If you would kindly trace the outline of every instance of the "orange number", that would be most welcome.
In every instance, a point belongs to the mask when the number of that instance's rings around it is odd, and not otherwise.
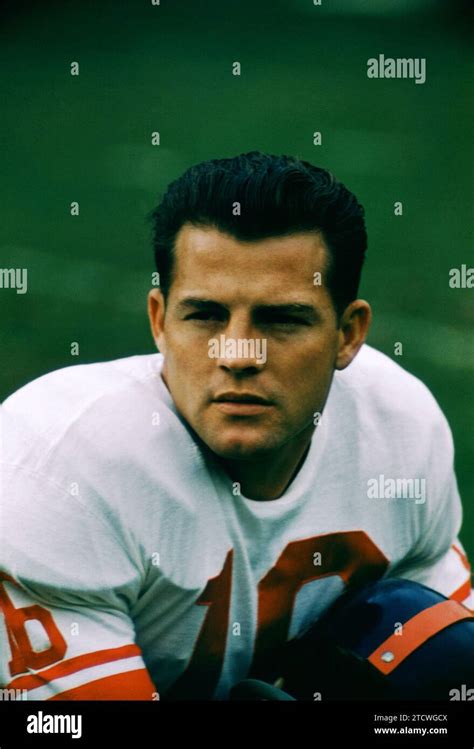
[[[33,605],[20,608],[15,608],[5,589],[4,585],[1,581],[6,581],[21,589],[20,585],[7,574],[0,572],[0,607],[3,611],[12,657],[9,666],[12,677],[25,672],[28,668],[39,669],[49,665],[63,658],[66,652],[67,646],[66,642],[54,621],[50,611],[38,605]],[[28,636],[25,625],[28,620],[38,620],[46,632],[50,642],[50,647],[40,652],[34,650]]]
[[[361,585],[381,577],[388,565],[388,560],[363,531],[341,532],[299,540],[287,544],[276,563],[260,581],[258,585],[258,620],[253,662],[251,672],[253,677],[257,679],[261,668],[265,669],[266,656],[287,641],[296,596],[301,587],[314,580],[335,575],[339,575],[346,585]],[[321,554],[321,565],[314,566],[314,555],[317,551]]]
[[[184,699],[197,695],[199,699],[209,699],[212,695],[220,677],[225,651],[229,616],[233,553],[231,548],[227,554],[221,573],[215,577],[210,579],[196,602],[197,605],[205,605],[209,607],[199,633],[190,662],[185,670],[166,693],[166,699]]]
[[[276,563],[258,583],[258,618],[253,659],[250,672],[253,678],[264,678],[266,658],[277,648],[286,642],[297,592],[302,586],[314,580],[334,575],[339,575],[346,585],[361,585],[381,577],[388,566],[388,560],[363,531],[349,531],[307,538],[288,543]],[[217,686],[224,661],[231,595],[233,550],[228,553],[221,572],[209,581],[196,603],[209,607],[187,668],[165,694],[165,699],[211,698]],[[321,555],[321,565],[315,568],[314,555],[318,551]]]

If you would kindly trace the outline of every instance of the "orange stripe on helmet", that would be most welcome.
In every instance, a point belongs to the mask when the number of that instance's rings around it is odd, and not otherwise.
[[[474,618],[473,614],[465,607],[453,600],[446,600],[423,610],[403,624],[402,634],[393,634],[378,647],[368,658],[369,662],[385,675],[390,673],[399,666],[401,662],[430,638],[447,627],[456,622],[466,619]]]

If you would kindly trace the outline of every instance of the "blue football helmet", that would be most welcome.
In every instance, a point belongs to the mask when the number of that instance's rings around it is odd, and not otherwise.
[[[298,700],[447,700],[456,699],[456,694],[474,695],[474,613],[456,601],[448,599],[428,587],[408,580],[387,578],[343,594],[324,615],[301,636],[288,641],[278,654],[272,652],[267,671],[237,684],[231,694],[231,699],[285,699],[275,687],[260,697],[256,680],[282,685],[285,695]]]

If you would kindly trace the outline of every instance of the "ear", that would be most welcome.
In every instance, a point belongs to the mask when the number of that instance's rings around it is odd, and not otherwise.
[[[152,335],[159,351],[164,354],[165,352],[165,337],[164,330],[165,308],[165,300],[163,294],[159,288],[152,288],[148,294],[147,305],[148,314]]]
[[[340,321],[338,349],[335,368],[339,370],[345,369],[353,360],[366,339],[372,317],[371,307],[365,300],[359,299],[351,303],[344,311]]]

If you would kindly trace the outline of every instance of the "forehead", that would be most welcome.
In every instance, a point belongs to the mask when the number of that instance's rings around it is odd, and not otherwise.
[[[204,288],[210,291],[235,291],[239,289],[247,292],[272,293],[277,289],[287,292],[293,290],[315,292],[314,273],[319,272],[324,274],[329,253],[319,232],[303,232],[283,237],[273,237],[253,242],[242,242],[212,227],[197,227],[185,224],[177,235],[173,286],[177,290],[188,291],[190,286]]]

